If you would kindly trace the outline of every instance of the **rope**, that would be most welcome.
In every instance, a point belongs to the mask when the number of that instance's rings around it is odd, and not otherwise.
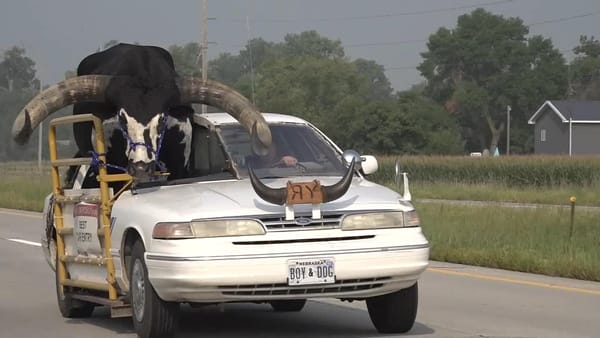
[[[111,168],[119,170],[123,172],[127,172],[127,169],[121,166],[112,164],[106,163],[100,159],[100,156],[106,155],[106,153],[98,153],[92,150],[88,152],[92,157],[90,164],[91,167],[102,167],[104,166],[108,168]]]

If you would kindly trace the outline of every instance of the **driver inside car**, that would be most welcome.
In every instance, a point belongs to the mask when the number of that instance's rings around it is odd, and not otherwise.
[[[259,156],[257,157],[259,165],[263,167],[295,167],[298,163],[297,158],[291,155],[283,155],[279,154],[276,144],[272,143],[266,156],[261,157]]]

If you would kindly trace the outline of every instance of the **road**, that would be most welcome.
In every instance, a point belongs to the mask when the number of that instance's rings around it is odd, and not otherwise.
[[[600,283],[589,282],[436,262],[432,262],[431,266],[419,282],[420,302],[416,325],[406,336],[420,337],[600,337]],[[43,257],[39,247],[40,214],[0,210],[0,337],[14,338],[25,337],[134,337],[130,318],[110,319],[107,309],[96,309],[91,319],[63,319],[56,308],[53,276]],[[180,337],[375,337],[392,335],[378,335],[371,324],[363,302],[344,303],[333,300],[310,301],[302,312],[289,314],[272,312],[269,306],[256,304],[239,304],[198,308],[184,307],[180,324]]]

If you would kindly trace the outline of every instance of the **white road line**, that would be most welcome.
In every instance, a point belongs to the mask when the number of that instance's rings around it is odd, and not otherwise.
[[[34,246],[41,247],[41,243],[34,242],[21,239],[13,238],[6,238],[6,240],[18,243]]]
[[[42,217],[42,213],[21,210],[11,209],[6,209],[0,208],[0,214],[6,214],[16,216],[21,216],[34,218],[38,218],[38,219]]]

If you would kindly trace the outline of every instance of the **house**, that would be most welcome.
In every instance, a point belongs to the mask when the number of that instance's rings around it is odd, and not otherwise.
[[[600,155],[600,101],[571,101],[549,100],[544,102],[541,106],[531,117],[527,123],[534,125],[534,139],[535,143],[534,148],[536,154],[557,154],[580,155]]]

